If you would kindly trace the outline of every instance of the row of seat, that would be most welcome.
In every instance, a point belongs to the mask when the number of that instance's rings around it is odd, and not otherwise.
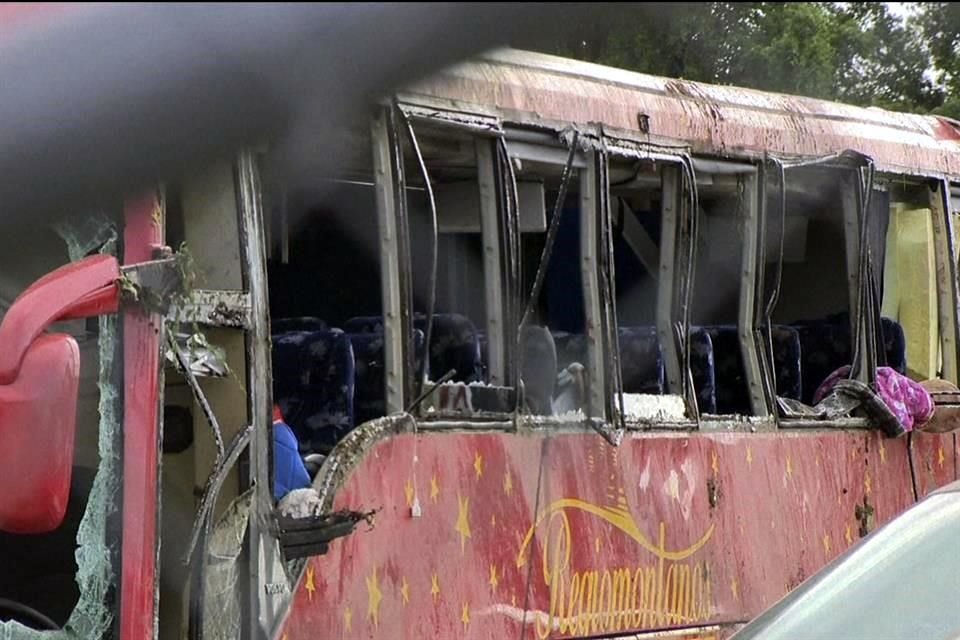
[[[386,414],[383,325],[381,317],[360,317],[347,320],[343,329],[330,327],[318,317],[278,319],[272,324],[274,397],[297,436],[303,451],[327,451],[354,426]],[[467,318],[454,314],[435,315],[427,373],[457,370],[453,380],[468,383],[483,380],[485,376],[479,334]],[[423,361],[425,339],[426,317],[419,315],[414,318],[414,359],[418,371]]]
[[[273,323],[274,396],[306,451],[326,451],[355,425],[385,414],[384,340],[381,317],[357,317],[346,322],[343,329],[331,328],[318,318],[281,319]],[[841,315],[822,320],[774,326],[771,337],[778,395],[811,404],[815,389],[833,370],[851,361],[849,322]],[[749,394],[736,326],[691,327],[690,367],[701,413],[742,414],[750,412]],[[465,316],[454,314],[436,314],[427,369],[436,379],[453,368],[457,372],[452,380],[467,383],[486,380],[486,339]],[[664,354],[654,327],[620,327],[619,332],[620,360],[625,393],[662,394],[667,391]],[[900,372],[905,372],[906,358],[903,328],[886,318],[882,323],[885,363]],[[554,332],[558,366],[562,369],[574,362],[587,363],[587,347],[584,335]],[[426,318],[418,314],[414,319],[414,349],[418,369],[424,354]]]

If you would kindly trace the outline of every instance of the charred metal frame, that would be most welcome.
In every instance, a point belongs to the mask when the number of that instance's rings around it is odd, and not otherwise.
[[[758,416],[769,416],[774,408],[770,404],[775,402],[776,386],[772,380],[765,382],[757,345],[758,327],[754,324],[755,310],[757,306],[757,278],[758,248],[763,239],[760,235],[760,226],[758,202],[760,195],[757,167],[749,165],[742,166],[743,173],[738,173],[742,180],[739,188],[743,189],[741,196],[743,220],[744,247],[742,258],[738,316],[738,335],[753,415]],[[774,392],[772,397],[764,392],[770,389]],[[768,372],[774,371],[772,365]]]
[[[866,346],[867,332],[859,330],[863,326],[861,310],[860,275],[860,235],[861,225],[866,221],[861,218],[860,191],[856,174],[851,171],[842,181],[841,209],[843,217],[846,248],[845,256],[847,265],[847,274],[851,337],[859,336],[859,344],[851,345],[854,351],[862,356],[869,352]],[[858,372],[857,378],[863,382],[867,381],[868,368],[860,366],[858,362],[851,363]]]
[[[950,210],[950,187],[946,181],[938,180],[931,185],[929,193],[934,239],[934,249],[938,295],[938,307],[942,361],[941,377],[957,385],[958,381],[958,343],[959,345],[957,304],[958,298],[957,259],[953,219]]]
[[[601,330],[602,322],[600,285],[598,279],[598,253],[599,239],[598,218],[600,194],[599,158],[595,150],[587,153],[585,169],[580,173],[580,261],[585,317],[585,336],[587,344],[587,369],[589,382],[587,412],[588,417],[604,419],[613,417],[606,415],[608,385],[604,342]]]
[[[394,184],[393,159],[387,113],[385,109],[381,109],[374,115],[371,125],[371,133],[374,168],[375,190],[381,261],[381,280],[382,284],[385,362],[386,406],[389,415],[404,411],[407,398],[405,368],[408,344],[404,337],[403,316],[405,305],[401,295],[403,289],[399,254],[396,195]]]
[[[279,579],[272,573],[278,564],[279,548],[270,521],[273,512],[272,497],[272,441],[270,429],[272,422],[272,377],[265,239],[260,172],[255,152],[247,151],[240,154],[235,171],[243,284],[249,298],[251,313],[249,326],[245,332],[248,398],[247,414],[253,427],[250,448],[250,479],[255,488],[254,502],[249,520],[249,616],[251,635],[262,636],[270,630],[279,609],[263,590],[262,584]]]
[[[504,323],[509,320],[504,315],[504,277],[501,260],[501,218],[499,214],[495,157],[496,149],[494,140],[477,136],[475,142],[478,177],[485,290],[486,327],[488,339],[488,349],[489,383],[493,385],[506,385],[511,383],[507,376],[507,354],[505,348]]]
[[[683,379],[686,377],[684,363],[680,353],[674,327],[675,294],[677,285],[676,278],[676,269],[678,222],[682,205],[681,172],[679,165],[672,165],[663,168],[661,174],[661,190],[662,194],[661,209],[661,243],[659,275],[657,287],[656,325],[660,344],[664,351],[668,392],[683,395]]]

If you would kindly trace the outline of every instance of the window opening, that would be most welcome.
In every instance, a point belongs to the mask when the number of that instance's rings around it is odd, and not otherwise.
[[[694,299],[690,311],[691,367],[700,380],[695,386],[702,415],[768,415],[758,357],[754,324],[756,251],[755,246],[758,222],[756,170],[750,165],[737,165],[707,160],[695,160],[698,167],[696,177],[699,199],[696,215],[699,222],[696,232],[696,267],[694,277]],[[799,362],[780,379],[787,383],[788,393],[797,395],[793,388],[799,386]],[[714,368],[712,381],[702,373],[706,359],[695,350],[710,351]],[[780,346],[781,331],[774,330],[774,343]]]
[[[586,182],[594,175],[587,170],[587,162],[595,162],[591,154],[584,154],[578,147],[579,134],[574,132],[567,148],[526,148],[520,145],[511,151],[518,181],[542,185],[543,195],[537,200],[543,211],[542,224],[521,224],[521,246],[520,300],[525,316],[519,357],[527,397],[540,399],[527,401],[529,412],[545,415],[582,417],[604,411],[604,406],[594,406],[591,394],[592,385],[601,383],[591,378],[591,359],[603,343],[591,344],[587,330],[587,306],[583,257],[585,216],[598,216],[597,202],[592,200],[599,184],[591,188]]]
[[[616,320],[621,372],[626,416],[629,421],[660,422],[683,421],[688,418],[679,378],[672,383],[668,371],[669,343],[663,344],[658,324],[664,324],[660,316],[665,316],[671,329],[667,335],[674,339],[674,326],[682,320],[678,315],[681,286],[677,274],[686,271],[687,253],[677,249],[676,223],[680,215],[677,205],[682,199],[680,181],[664,179],[663,173],[669,162],[611,156],[609,163],[611,232],[614,258]],[[713,358],[709,335],[697,329],[691,336],[691,356],[690,367],[701,410],[712,406],[713,388]],[[661,304],[668,304],[669,308],[660,309]],[[672,217],[665,225],[665,215]],[[664,292],[660,287],[668,287],[670,291]]]
[[[272,342],[273,398],[295,435],[302,456],[326,455],[353,427],[386,414],[386,403],[381,289],[380,248],[371,157],[367,154],[346,158],[339,172],[308,181],[265,180],[264,203],[273,248],[267,263]],[[268,157],[262,172],[272,176]]]

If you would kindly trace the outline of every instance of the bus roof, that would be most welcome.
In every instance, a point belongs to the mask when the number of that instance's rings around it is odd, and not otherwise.
[[[816,157],[851,149],[873,157],[879,169],[921,175],[960,175],[960,124],[946,118],[859,107],[828,101],[741,88],[658,77],[554,56],[504,48],[447,69],[411,87],[408,94],[440,99],[500,115],[511,122],[560,128],[568,124],[602,123],[605,127],[641,141],[687,145],[696,153],[722,157],[756,157],[768,153],[785,156]],[[641,130],[642,115],[649,124],[646,131]]]

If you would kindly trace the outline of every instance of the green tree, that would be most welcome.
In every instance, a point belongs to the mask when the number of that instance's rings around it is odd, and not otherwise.
[[[598,4],[590,19],[571,23],[559,12],[545,22],[540,50],[651,74],[836,100],[862,105],[921,112],[941,106],[945,96],[924,73],[931,59],[918,22],[897,20],[883,3],[867,2],[841,3],[714,2],[665,5],[645,3],[620,5]],[[954,43],[960,31],[960,19],[953,33]]]
[[[960,5],[950,2],[921,3],[920,13],[915,20],[929,49],[933,64],[935,79],[945,90],[945,101],[933,111],[955,118],[960,119],[960,54]]]

